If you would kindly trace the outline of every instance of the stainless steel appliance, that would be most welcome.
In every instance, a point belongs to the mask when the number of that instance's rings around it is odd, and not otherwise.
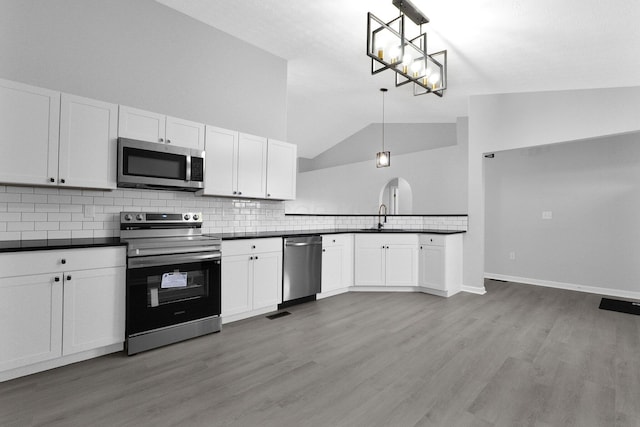
[[[164,213],[120,212],[121,239],[127,241],[126,325],[127,351],[129,355],[209,333],[220,331],[221,293],[221,238],[202,235],[202,213]]]
[[[283,302],[279,307],[284,307],[303,302],[314,300],[321,289],[322,239],[320,235],[310,235],[312,236],[292,237],[286,237],[284,240],[283,273]]]
[[[194,191],[202,189],[204,185],[204,151],[165,144],[122,138],[118,138],[118,170],[117,183],[118,187],[124,187]]]

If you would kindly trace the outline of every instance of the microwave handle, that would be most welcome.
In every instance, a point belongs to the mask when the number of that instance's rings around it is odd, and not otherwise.
[[[186,159],[186,173],[185,180],[189,182],[190,180],[191,182],[191,162],[192,156],[190,155],[188,155]]]

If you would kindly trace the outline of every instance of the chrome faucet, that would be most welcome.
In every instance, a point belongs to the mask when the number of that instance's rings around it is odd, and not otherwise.
[[[380,221],[381,217],[382,208],[384,207],[384,223],[388,222],[387,221],[387,206],[383,203],[382,203],[379,208],[378,215],[378,224],[377,226],[378,230],[382,230],[383,226],[383,223]]]

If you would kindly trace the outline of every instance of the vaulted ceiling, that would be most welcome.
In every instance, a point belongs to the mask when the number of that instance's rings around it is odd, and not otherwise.
[[[156,0],[156,1],[288,60],[288,140],[298,144],[300,157],[314,157],[373,122],[381,121],[381,86],[390,88],[386,97],[385,118],[386,122],[411,123],[454,122],[456,117],[466,115],[470,95],[484,94],[631,86],[640,86],[640,2],[636,0],[412,0],[432,21],[426,25],[430,52],[448,49],[448,89],[443,98],[430,95],[414,97],[410,86],[395,88],[393,72],[388,71],[372,76],[370,72],[370,60],[366,55],[366,14],[370,11],[387,22],[399,14],[389,0]]]

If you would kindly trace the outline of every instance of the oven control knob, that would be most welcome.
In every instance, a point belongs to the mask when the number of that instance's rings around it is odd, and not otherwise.
[[[127,221],[131,221],[133,219],[132,215],[128,214],[127,213],[124,217],[125,220]]]
[[[197,220],[196,221],[199,219],[199,215],[198,214],[194,214],[193,216],[193,220]]]
[[[192,217],[188,214],[185,214],[184,216],[184,220],[188,220]]]
[[[137,220],[142,221],[144,218],[142,214],[137,214],[136,217]]]

